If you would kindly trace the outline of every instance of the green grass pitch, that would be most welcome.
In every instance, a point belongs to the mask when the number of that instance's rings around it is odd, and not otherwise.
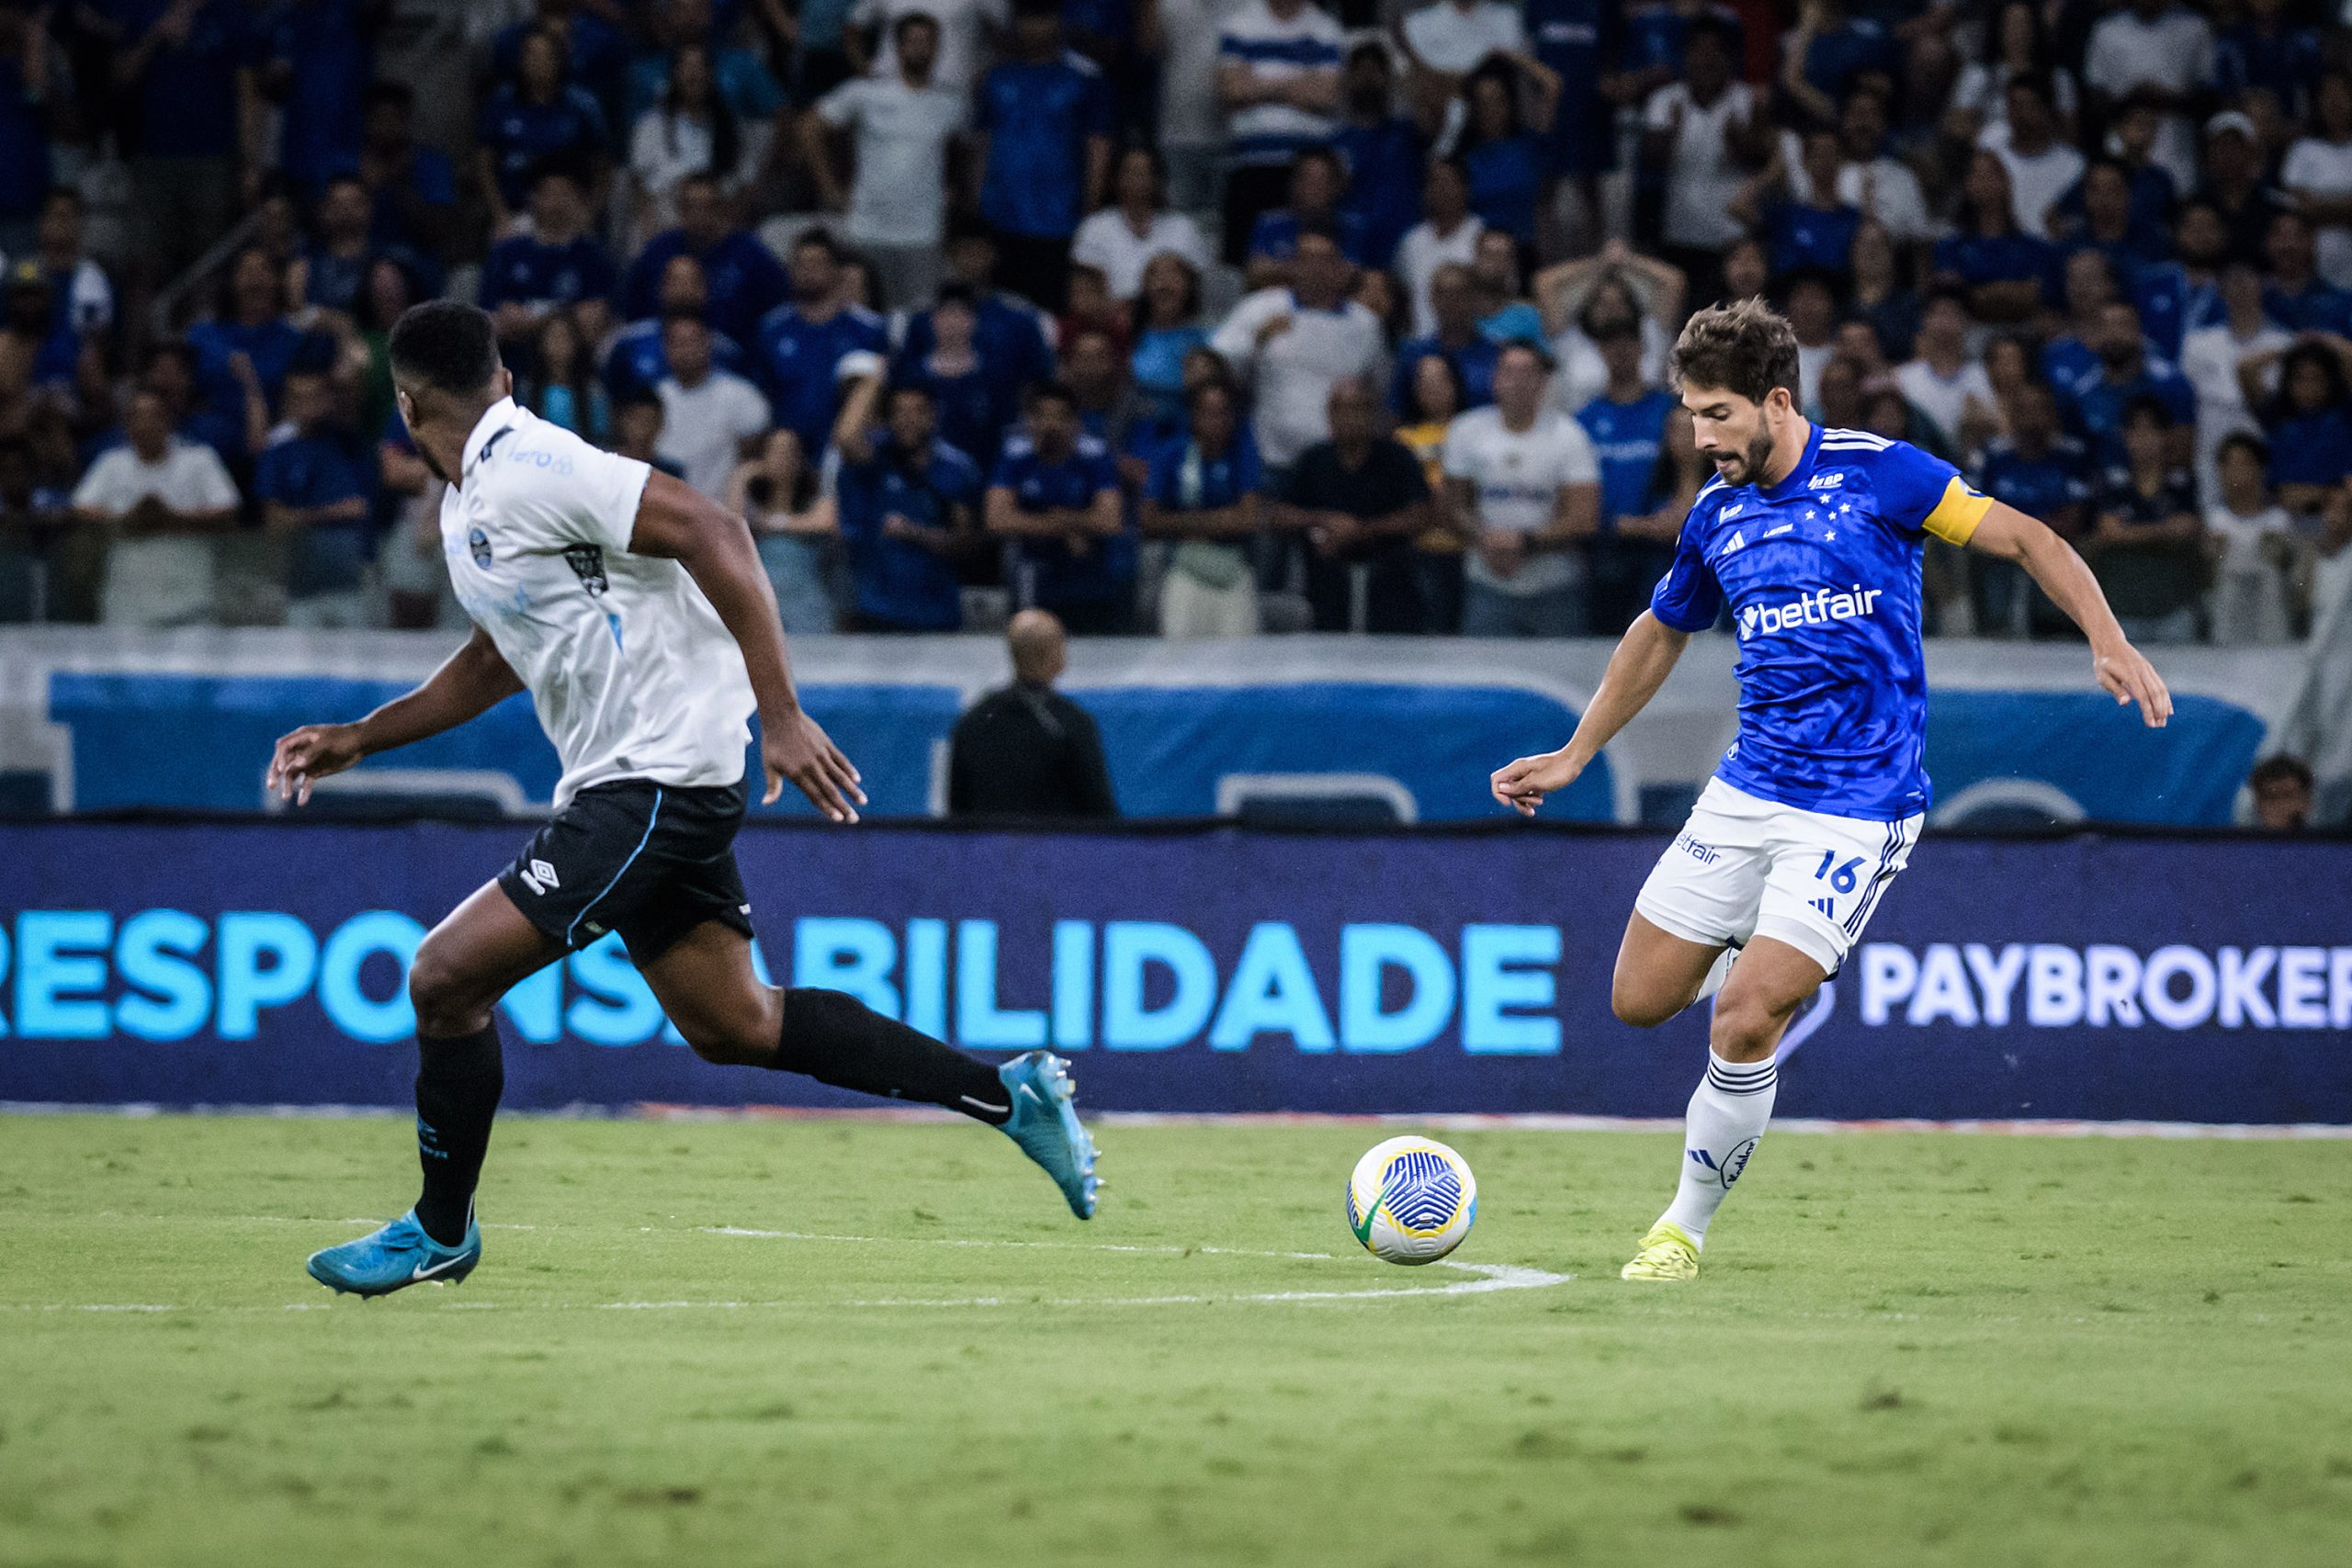
[[[1492,1280],[1470,1269],[1394,1269],[1357,1251],[1341,1217],[1342,1181],[1375,1125],[1110,1125],[1104,1214],[1083,1226],[1001,1140],[968,1125],[838,1120],[695,1122],[509,1120],[492,1147],[485,1264],[465,1287],[334,1302],[300,1273],[305,1254],[407,1202],[414,1167],[406,1121],[0,1117],[0,1563],[240,1564],[1336,1564],[1603,1563],[2339,1565],[2352,1559],[2352,1189],[2346,1144],[1777,1133],[1764,1141],[1692,1287],[1625,1286],[1614,1275],[1675,1170],[1674,1139],[1652,1134],[1484,1130],[1448,1134],[1481,1178],[1481,1218],[1459,1260],[1574,1277],[1535,1288],[1363,1298]]]

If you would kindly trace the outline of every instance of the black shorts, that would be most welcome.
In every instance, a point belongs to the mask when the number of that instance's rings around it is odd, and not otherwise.
[[[752,931],[747,897],[731,846],[746,808],[745,785],[690,787],[627,780],[586,787],[537,832],[497,881],[514,904],[542,931],[569,949],[584,948],[610,931],[617,932],[638,964],[651,961],[702,922],[714,919],[750,937]]]

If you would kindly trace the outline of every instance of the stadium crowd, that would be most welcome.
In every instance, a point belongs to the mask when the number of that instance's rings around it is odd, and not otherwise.
[[[386,330],[410,302],[452,293],[493,313],[523,400],[542,416],[671,470],[748,517],[791,631],[977,628],[1035,605],[1078,632],[1214,636],[1303,629],[1542,637],[1615,632],[1641,609],[1704,474],[1665,377],[1667,348],[1695,305],[1762,293],[1792,320],[1809,417],[1919,443],[2076,543],[2137,640],[2290,641],[2352,570],[2352,30],[2303,0],[536,0],[480,32],[470,143],[424,145],[415,87],[378,70],[392,0],[75,0],[0,11],[0,616],[127,625],[431,626],[453,616],[436,525],[439,482],[405,440],[385,367]],[[1930,630],[2008,637],[2065,635],[2063,620],[2012,569],[1930,547]],[[91,188],[130,193],[113,252],[92,244]]]

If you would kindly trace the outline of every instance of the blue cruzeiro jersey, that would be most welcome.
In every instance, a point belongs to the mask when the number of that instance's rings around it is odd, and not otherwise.
[[[1991,504],[1947,463],[1905,443],[1866,433],[1815,426],[1801,462],[1775,486],[1731,488],[1717,479],[1702,490],[1679,532],[1673,565],[1654,591],[1651,611],[1661,623],[1687,633],[1706,629],[1728,602],[1738,643],[1739,731],[1715,775],[1738,790],[1783,805],[1865,820],[1892,821],[1926,810],[1931,795],[1923,761],[1927,697],[1920,630],[1922,546],[1926,534],[1965,544]]]

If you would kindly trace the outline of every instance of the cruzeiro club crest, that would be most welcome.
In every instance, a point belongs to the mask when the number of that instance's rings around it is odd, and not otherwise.
[[[609,585],[601,547],[594,545],[574,545],[564,548],[563,558],[592,597],[600,597],[608,592]]]
[[[1721,1161],[1721,1182],[1726,1190],[1738,1179],[1750,1157],[1758,1140],[1754,1137],[1749,1137],[1733,1147]]]
[[[492,564],[493,552],[486,532],[479,526],[469,529],[468,547],[472,558],[478,569],[488,570]]]

